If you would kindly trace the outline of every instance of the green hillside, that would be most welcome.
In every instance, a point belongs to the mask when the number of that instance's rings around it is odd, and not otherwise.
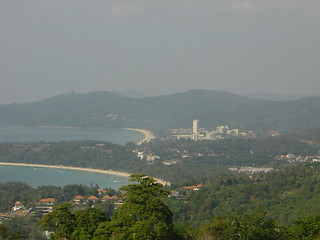
[[[192,119],[199,119],[201,127],[215,127],[222,124],[243,129],[267,130],[274,129],[285,132],[296,131],[308,128],[320,127],[320,98],[314,97],[291,101],[281,102],[262,100],[256,100],[221,91],[193,90],[188,92],[154,97],[140,98],[141,99],[124,97],[119,94],[105,91],[82,94],[74,94],[60,95],[32,103],[0,105],[0,124],[17,124],[37,126],[47,125],[52,126],[106,127],[124,127],[145,128],[155,131],[161,131],[174,128],[190,128]]]
[[[226,216],[233,213],[253,213],[259,210],[266,210],[269,216],[284,224],[290,223],[295,219],[314,215],[320,213],[319,201],[320,199],[320,179],[319,175],[320,167],[320,163],[314,164],[306,164],[267,173],[258,173],[251,175],[227,175],[223,177],[216,177],[203,182],[204,186],[198,191],[190,191],[183,195],[183,200],[171,198],[166,201],[175,215],[175,221],[188,222],[193,225],[198,225],[215,216]]]

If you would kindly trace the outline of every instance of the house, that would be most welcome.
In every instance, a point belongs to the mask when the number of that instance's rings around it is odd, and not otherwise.
[[[115,195],[111,197],[112,196],[106,195],[102,197],[102,202],[104,202],[108,200],[113,200],[117,199],[117,195],[116,197]]]
[[[26,210],[26,209],[23,204],[19,201],[16,201],[14,207],[13,206],[12,211],[17,212],[15,211],[25,210]]]
[[[53,207],[51,207],[55,204],[56,200],[53,198],[47,198],[45,199],[41,199],[37,205],[36,208],[36,210],[43,214],[45,214],[53,211]]]
[[[87,198],[88,203],[89,202],[95,202],[99,200],[96,196],[93,195]]]
[[[186,190],[190,190],[197,191],[204,185],[200,184],[197,184],[199,185],[189,186],[184,186],[183,189]]]
[[[83,196],[79,195],[78,195],[74,197],[72,201],[73,201],[74,204],[78,204],[82,203],[85,199]]]
[[[40,205],[44,205],[51,206],[55,204],[55,198],[48,198],[44,199],[41,199],[39,202]]]
[[[103,189],[97,189],[98,195],[101,196],[106,194],[107,192],[107,190]]]

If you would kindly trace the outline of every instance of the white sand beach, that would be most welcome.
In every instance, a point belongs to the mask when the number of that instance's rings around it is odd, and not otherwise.
[[[132,173],[118,171],[110,170],[95,169],[89,168],[74,167],[70,166],[56,165],[38,164],[18,163],[0,162],[0,165],[18,166],[35,167],[53,168],[60,169],[64,169],[82,171],[93,172],[97,173],[108,174],[118,176],[129,177]],[[161,184],[170,186],[170,182],[165,181],[160,179],[157,179],[155,178],[157,182],[161,183]]]
[[[139,145],[143,143],[143,142],[147,142],[153,139],[155,139],[155,138],[154,134],[150,131],[145,129],[127,128],[124,128],[125,130],[136,131],[141,133],[144,134],[144,139],[137,143]]]

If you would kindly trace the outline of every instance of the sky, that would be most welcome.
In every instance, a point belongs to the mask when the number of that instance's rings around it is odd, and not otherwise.
[[[307,95],[320,93],[320,0],[146,0],[0,0],[0,104],[27,102],[40,100],[51,96],[73,92],[80,93],[105,90],[114,91],[133,89],[140,91],[150,96],[200,89],[222,90],[238,94],[260,92]]]

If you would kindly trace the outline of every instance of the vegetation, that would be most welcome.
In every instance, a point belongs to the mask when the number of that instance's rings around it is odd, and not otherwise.
[[[207,180],[199,191],[185,190],[181,199],[166,198],[169,192],[153,179],[144,175],[131,175],[132,179],[135,183],[122,187],[124,202],[109,218],[104,210],[93,208],[77,208],[66,202],[56,206],[53,212],[43,216],[39,223],[43,229],[53,231],[51,239],[85,240],[126,239],[176,239],[203,240],[207,239],[228,240],[242,239],[247,240],[303,240],[320,239],[320,210],[318,205],[320,194],[320,182],[318,175],[320,168],[320,164],[307,164],[272,173],[262,174],[230,176],[220,177]],[[31,239],[43,239],[33,220],[33,228],[25,227],[32,224],[32,219],[20,218],[19,223],[14,219],[0,224],[0,239]]]
[[[274,137],[262,137],[254,139],[241,139],[239,138],[197,142],[191,140],[187,140],[165,139],[167,140],[156,139],[150,142],[139,145],[132,143],[128,143],[123,146],[106,142],[96,141],[76,141],[44,143],[0,143],[0,161],[5,162],[17,162],[39,164],[46,164],[96,168],[101,169],[109,169],[134,173],[145,173],[151,176],[176,183],[184,182],[188,180],[206,178],[222,175],[227,173],[229,167],[252,166],[283,168],[289,164],[286,160],[277,160],[275,156],[282,155],[293,154],[297,156],[311,156],[318,155],[320,148],[320,144],[315,140],[315,130],[299,134]],[[159,157],[151,161],[147,161],[146,156],[142,159],[137,157],[137,152],[142,152],[145,156],[149,155]]]
[[[55,232],[51,235],[51,239],[88,240],[93,239],[94,232],[100,223],[108,221],[107,216],[102,211],[93,208],[89,208],[84,210],[73,213],[71,211],[72,203],[64,203],[54,208],[54,211],[48,214],[44,215],[40,222],[41,226],[46,229]]]
[[[222,216],[224,217],[237,211],[241,214],[247,213],[252,215],[259,209],[267,210],[268,216],[283,224],[288,224],[298,218],[303,218],[308,216],[312,216],[316,213],[320,213],[320,208],[318,203],[320,199],[320,177],[319,179],[320,166],[319,162],[314,164],[305,164],[293,167],[289,167],[280,171],[275,171],[268,173],[257,173],[249,175],[242,174],[221,176],[210,179],[203,182],[204,186],[198,191],[190,191],[179,190],[184,199],[171,197],[166,199],[166,203],[174,214],[174,221],[183,223],[188,222],[194,226],[200,226],[205,221],[216,216]]]
[[[71,213],[71,204],[65,203],[55,208],[53,212],[46,215],[42,218],[41,223],[43,227],[54,231],[51,237],[53,239],[85,240],[93,239],[97,240],[112,239],[147,239],[160,239],[172,239],[173,229],[172,214],[166,205],[162,201],[170,192],[163,189],[162,185],[156,182],[155,180],[144,175],[132,175],[130,180],[138,182],[124,187],[120,189],[124,191],[125,201],[117,210],[111,219],[107,219],[103,212],[95,209],[87,209],[79,212]]]
[[[132,180],[137,183],[121,188],[125,201],[115,212],[113,204],[94,203],[94,209],[88,206],[74,207],[67,202],[77,195],[97,195],[96,187],[73,185],[63,187],[43,186],[35,189],[23,183],[12,182],[0,184],[0,212],[9,211],[15,201],[22,201],[28,209],[42,198],[54,197],[59,205],[41,220],[41,226],[48,230],[53,230],[52,239],[93,239],[97,240],[110,239],[219,239],[223,240],[242,239],[254,240],[258,239],[293,239],[320,239],[320,208],[318,204],[320,197],[320,163],[301,164],[293,167],[287,161],[275,160],[275,156],[291,153],[297,155],[317,155],[319,151],[319,142],[316,129],[293,135],[253,139],[228,139],[216,141],[195,142],[188,140],[155,140],[138,146],[132,143],[122,146],[105,142],[89,141],[79,141],[48,143],[0,143],[0,161],[65,165],[142,172],[146,172],[150,175],[171,180],[176,180],[171,189],[179,192],[178,197],[166,197],[170,192],[152,179],[143,175],[133,175]],[[7,220],[0,224],[0,239],[44,239],[36,223],[38,215]],[[280,169],[269,173],[229,174],[226,169],[231,166],[247,166],[253,164],[257,166],[276,166]],[[146,160],[137,158],[137,151],[161,157],[146,164]],[[203,183],[199,191],[181,189],[183,185]],[[164,165],[163,163],[172,160],[179,160],[176,164]],[[116,191],[109,189],[107,194],[114,195]]]
[[[150,97],[138,99],[123,97],[118,94],[110,92],[95,92],[84,94],[70,94],[53,97],[32,103],[4,105],[0,106],[0,123],[5,124],[13,124],[39,126],[43,125],[56,126],[99,127],[111,127],[120,128],[124,127],[145,128],[158,132],[169,129],[178,128],[189,128],[193,118],[199,119],[203,127],[214,127],[222,124],[237,128],[244,129],[270,130],[275,129],[284,132],[295,132],[303,129],[320,127],[319,119],[320,115],[320,98],[315,97],[283,102],[278,102],[266,100],[256,100],[221,91],[194,90],[188,92],[156,97]]]
[[[31,187],[25,183],[17,182],[8,182],[6,183],[0,183],[0,212],[4,212],[10,210],[13,206],[16,201],[20,201],[24,204],[26,208],[33,208],[37,202],[38,203],[40,199],[47,198],[55,198],[58,204],[70,200],[77,195],[88,196],[94,195],[98,196],[97,187],[98,186],[90,187],[82,185],[67,185],[63,187],[49,186],[43,186],[36,188]],[[113,195],[115,194],[115,190],[108,189],[107,194]],[[103,208],[106,206],[100,206]]]

